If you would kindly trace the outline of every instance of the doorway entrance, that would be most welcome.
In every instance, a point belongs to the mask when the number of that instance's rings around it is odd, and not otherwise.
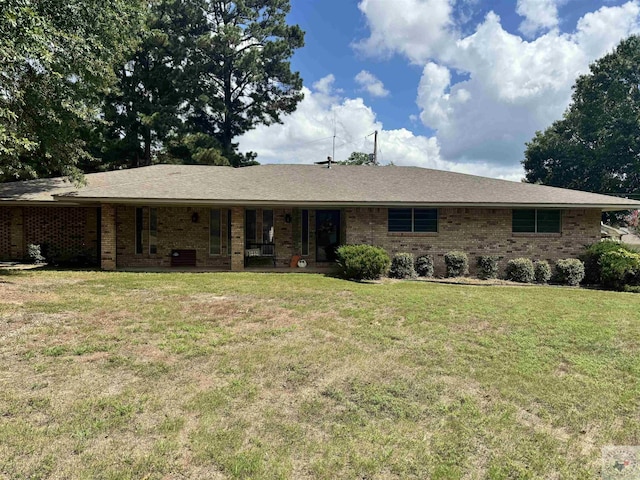
[[[334,262],[336,259],[336,250],[341,241],[340,234],[341,229],[340,224],[341,217],[340,210],[316,210],[316,262]]]

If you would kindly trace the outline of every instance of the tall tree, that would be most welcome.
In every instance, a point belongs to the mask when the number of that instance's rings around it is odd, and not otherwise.
[[[194,131],[210,135],[218,140],[224,156],[235,166],[254,162],[255,154],[241,155],[237,153],[237,144],[233,142],[237,137],[260,124],[271,124],[281,122],[281,115],[293,112],[302,98],[302,80],[298,72],[291,72],[290,59],[296,49],[304,46],[304,34],[298,25],[287,25],[286,17],[290,9],[289,0],[253,0],[219,1],[209,0],[207,15],[213,33],[207,38],[202,38],[200,52],[205,69],[199,77],[198,92],[191,107],[189,122]]]
[[[147,165],[154,161],[227,165],[239,166],[255,163],[256,154],[239,155],[234,138],[260,124],[280,122],[280,116],[294,111],[302,96],[300,75],[291,71],[289,60],[295,49],[303,45],[303,33],[298,26],[287,26],[286,16],[290,9],[289,0],[252,0],[226,1],[204,0],[155,0],[150,3],[146,20],[147,30],[136,52],[115,72],[119,79],[119,90],[106,100],[104,113],[105,127],[93,132],[92,140],[96,154],[107,167]]]
[[[640,36],[631,36],[620,43],[614,51],[590,65],[590,73],[579,77],[573,88],[572,102],[561,120],[555,121],[545,132],[537,132],[535,136],[526,146],[524,165],[527,181],[531,182],[603,193],[629,193],[640,191]]]
[[[61,174],[79,176],[78,162],[88,156],[84,143],[80,138],[80,131],[96,117],[98,104],[114,82],[112,66],[130,46],[133,40],[132,31],[138,30],[138,14],[140,5],[136,1],[124,0],[4,0],[0,5],[0,181]]]
[[[157,155],[163,155],[165,160],[173,160],[173,155],[166,153],[172,145],[174,154],[191,156],[189,146],[194,142],[188,140],[181,146],[179,138],[184,132],[184,115],[197,92],[199,70],[203,71],[203,65],[199,63],[198,42],[210,35],[210,30],[206,15],[206,0],[155,0],[149,3],[144,18],[146,27],[137,48],[125,62],[114,69],[118,82],[117,89],[105,99],[104,114],[104,124],[93,133],[92,141],[95,153],[102,163],[101,168],[112,168],[150,165]]]

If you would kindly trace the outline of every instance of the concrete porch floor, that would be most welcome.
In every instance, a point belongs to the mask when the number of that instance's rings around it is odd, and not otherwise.
[[[128,272],[166,273],[213,273],[226,272],[231,273],[231,270],[227,269],[204,268],[198,267],[131,267],[127,268],[119,268],[115,271]],[[303,268],[279,267],[247,267],[243,270],[235,273],[247,272],[254,273],[302,273],[325,274],[332,273],[335,268],[322,266],[323,267],[307,267]]]

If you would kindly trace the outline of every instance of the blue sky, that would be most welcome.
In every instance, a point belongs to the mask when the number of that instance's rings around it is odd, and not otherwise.
[[[522,177],[521,161],[525,142],[560,116],[570,101],[571,87],[577,75],[587,72],[589,63],[611,50],[623,37],[640,32],[640,1],[540,0],[291,0],[289,23],[299,24],[306,33],[306,44],[292,59],[293,68],[301,72],[305,87],[305,99],[294,114],[284,118],[284,124],[258,128],[240,139],[241,150],[258,152],[261,163],[312,163],[333,153],[332,134],[336,129],[336,159],[344,159],[353,150],[371,151],[371,137],[364,137],[378,128],[382,161],[466,172],[516,180]]]

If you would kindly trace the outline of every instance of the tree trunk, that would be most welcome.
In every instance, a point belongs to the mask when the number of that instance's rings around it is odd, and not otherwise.
[[[144,135],[144,151],[143,166],[147,166],[151,165],[151,133],[150,129],[146,128]]]

